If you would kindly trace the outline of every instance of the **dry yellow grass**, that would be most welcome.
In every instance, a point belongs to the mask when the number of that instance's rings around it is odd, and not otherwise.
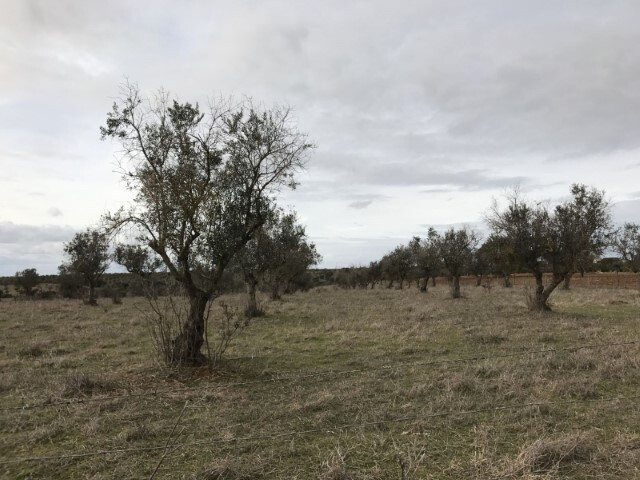
[[[267,316],[256,319],[227,352],[228,359],[217,369],[168,370],[156,364],[145,318],[146,304],[143,299],[124,299],[122,306],[105,303],[95,309],[72,301],[0,302],[0,393],[2,397],[0,477],[6,478],[150,478],[175,425],[169,444],[199,444],[168,450],[155,478],[241,479],[324,479],[451,478],[638,478],[640,463],[640,413],[637,400],[600,401],[604,399],[640,396],[640,344],[627,344],[640,338],[640,296],[637,291],[576,290],[554,294],[554,313],[541,315],[526,312],[522,290],[465,288],[466,299],[450,300],[445,286],[438,286],[425,295],[413,290],[343,290],[324,288],[287,297],[281,302],[264,302]],[[139,450],[74,458],[26,461],[20,459],[125,449]],[[241,305],[241,296],[230,296],[224,301]],[[27,404],[38,408],[11,409]],[[307,434],[281,435],[298,431]]]

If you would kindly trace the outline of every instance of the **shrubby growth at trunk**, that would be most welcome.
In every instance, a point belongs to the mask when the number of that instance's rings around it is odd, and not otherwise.
[[[137,243],[152,250],[162,261],[168,271],[182,287],[189,301],[188,313],[179,335],[172,339],[170,362],[196,364],[204,360],[200,351],[204,341],[205,313],[218,288],[225,270],[236,254],[252,239],[267,220],[273,204],[273,195],[283,186],[294,186],[294,175],[303,165],[307,152],[312,146],[292,123],[288,109],[279,107],[264,110],[247,99],[237,102],[215,100],[205,112],[196,104],[171,100],[165,91],[150,99],[144,98],[135,86],[127,84],[101,130],[102,137],[116,140],[123,148],[122,175],[127,187],[136,194],[132,206],[106,216],[105,222],[112,231],[126,226],[134,228]]]

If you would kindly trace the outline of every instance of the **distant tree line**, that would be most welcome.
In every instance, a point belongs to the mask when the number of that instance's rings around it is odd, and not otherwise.
[[[603,191],[577,184],[570,187],[571,199],[552,207],[542,202],[529,202],[516,190],[507,197],[506,206],[500,207],[497,202],[491,207],[486,219],[490,233],[482,243],[478,234],[469,228],[451,229],[441,233],[430,227],[424,237],[414,237],[405,245],[400,245],[367,267],[344,269],[335,272],[334,281],[341,286],[353,288],[373,288],[377,285],[401,288],[414,281],[422,293],[428,291],[429,282],[434,282],[437,276],[447,276],[452,298],[460,298],[460,276],[471,275],[476,277],[478,287],[486,276],[501,277],[504,287],[512,287],[511,276],[516,273],[531,273],[535,280],[535,287],[528,296],[528,307],[533,310],[549,310],[548,297],[560,285],[568,289],[574,274],[592,271],[621,271],[640,272],[640,226],[629,222],[616,230],[613,226],[609,204]],[[613,252],[617,257],[604,256]]]

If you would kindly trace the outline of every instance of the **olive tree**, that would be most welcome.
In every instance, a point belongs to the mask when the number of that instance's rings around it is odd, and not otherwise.
[[[533,293],[528,299],[529,309],[539,311],[550,310],[547,299],[555,289],[566,277],[574,272],[578,261],[589,255],[599,254],[606,244],[612,224],[608,204],[604,198],[604,192],[593,189],[587,189],[580,185],[573,185],[571,191],[574,198],[557,206],[553,209],[542,203],[527,203],[516,190],[508,198],[506,209],[500,210],[495,202],[487,221],[494,233],[505,238],[510,249],[520,266],[534,275],[536,285]],[[551,279],[545,286],[544,273],[547,268],[551,271]]]
[[[450,285],[452,298],[461,298],[460,285],[460,277],[470,270],[475,252],[478,242],[477,234],[471,229],[465,227],[458,230],[452,228],[445,232],[440,239],[440,252],[443,264],[447,272]]]
[[[67,257],[67,261],[60,265],[59,270],[61,275],[75,274],[81,276],[89,288],[89,296],[87,304],[96,306],[97,304],[95,293],[95,289],[104,273],[108,267],[110,262],[109,247],[109,240],[106,233],[96,230],[86,229],[88,230],[76,234],[70,242],[64,245],[64,252]]]
[[[33,298],[38,291],[36,287],[39,283],[39,276],[35,268],[30,268],[16,273],[14,278],[14,282],[18,291],[28,297]]]
[[[147,248],[140,245],[118,244],[115,249],[113,255],[113,260],[126,268],[128,272],[141,277],[147,277],[154,273],[161,267],[162,263],[161,259],[154,255]]]
[[[382,276],[382,271],[380,262],[376,261],[372,261],[366,269],[366,279],[371,289],[374,289],[377,282],[379,282]]]
[[[606,198],[604,192],[581,184],[573,184],[571,188],[572,199],[557,206],[554,211],[554,220],[557,225],[557,235],[563,250],[560,261],[565,263],[564,288],[569,289],[571,279],[574,273],[578,271],[582,272],[593,267],[594,260],[601,256],[606,247],[610,245],[613,237],[612,222],[609,203]]]
[[[304,227],[296,226],[299,232],[296,242],[292,241],[296,237],[289,237],[288,242],[283,242],[278,246],[279,254],[281,261],[279,265],[274,268],[270,268],[266,273],[266,284],[270,287],[272,300],[279,300],[282,294],[290,292],[290,287],[293,281],[302,276],[310,267],[319,263],[322,259],[321,255],[317,252],[314,244],[309,242],[304,231]],[[284,240],[288,239],[285,235]]]
[[[621,229],[616,234],[613,244],[614,249],[624,261],[627,268],[633,272],[637,273],[640,272],[640,225],[633,223],[625,223]]]
[[[440,236],[435,229],[429,228],[426,238],[414,237],[409,244],[409,248],[413,256],[413,262],[420,278],[418,285],[421,292],[428,292],[428,282],[430,278],[435,278],[442,265],[442,261],[440,253]]]
[[[152,251],[147,247],[139,245],[123,244],[117,244],[112,257],[115,262],[125,267],[127,271],[135,276],[137,282],[139,282],[138,287],[144,292],[154,298],[158,296],[153,280],[153,274],[157,272],[163,264],[162,260]]]
[[[413,256],[409,247],[403,245],[399,245],[391,252],[385,255],[381,260],[381,268],[384,276],[389,281],[388,288],[391,288],[393,281],[397,279],[400,281],[399,288],[402,289],[404,283],[413,267]]]
[[[478,249],[477,255],[481,257],[486,265],[488,270],[491,274],[500,276],[503,280],[503,285],[506,289],[512,287],[511,275],[518,270],[518,265],[513,252],[512,246],[507,238],[492,233]]]
[[[290,257],[296,255],[302,246],[307,241],[305,229],[302,225],[298,224],[295,213],[284,214],[278,211],[274,211],[272,216],[238,254],[236,260],[242,272],[247,289],[247,306],[245,311],[246,317],[253,317],[259,312],[257,303],[256,294],[258,284],[265,279],[266,273],[272,273],[269,276],[272,283],[278,283],[278,285],[272,285],[272,297],[279,298],[279,291],[283,282],[289,281],[291,277],[286,277],[292,270],[284,268],[291,259]],[[316,259],[311,259],[314,264]]]
[[[233,258],[255,235],[267,219],[273,203],[273,196],[284,186],[295,186],[294,175],[304,164],[307,152],[312,148],[305,135],[293,125],[289,109],[281,107],[263,108],[246,99],[236,102],[216,100],[203,112],[197,104],[172,100],[163,90],[151,99],[143,97],[135,85],[126,84],[101,130],[102,139],[115,139],[122,148],[122,179],[135,196],[132,205],[104,217],[110,230],[133,227],[138,244],[148,247],[160,257],[170,274],[182,286],[189,303],[188,312],[178,335],[172,340],[167,362],[197,365],[205,359],[200,350],[204,342],[205,314],[218,288],[226,268]]]

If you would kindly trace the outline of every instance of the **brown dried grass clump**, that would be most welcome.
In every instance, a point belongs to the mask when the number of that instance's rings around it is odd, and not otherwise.
[[[319,477],[320,480],[355,480],[355,477],[351,475],[347,468],[346,455],[337,448],[322,465],[323,470]]]
[[[103,393],[112,392],[118,389],[116,382],[92,378],[88,375],[84,374],[79,374],[68,377],[63,383],[60,396],[64,398],[71,398],[87,396]]]
[[[209,466],[206,471],[200,475],[201,480],[259,480],[267,478],[261,468],[256,464],[250,464],[236,460],[226,459]]]
[[[535,440],[532,444],[525,446],[516,459],[509,473],[514,474],[540,474],[565,470],[578,464],[590,463],[597,453],[597,444],[593,436],[585,433],[580,432],[560,436],[554,439],[546,437]]]

